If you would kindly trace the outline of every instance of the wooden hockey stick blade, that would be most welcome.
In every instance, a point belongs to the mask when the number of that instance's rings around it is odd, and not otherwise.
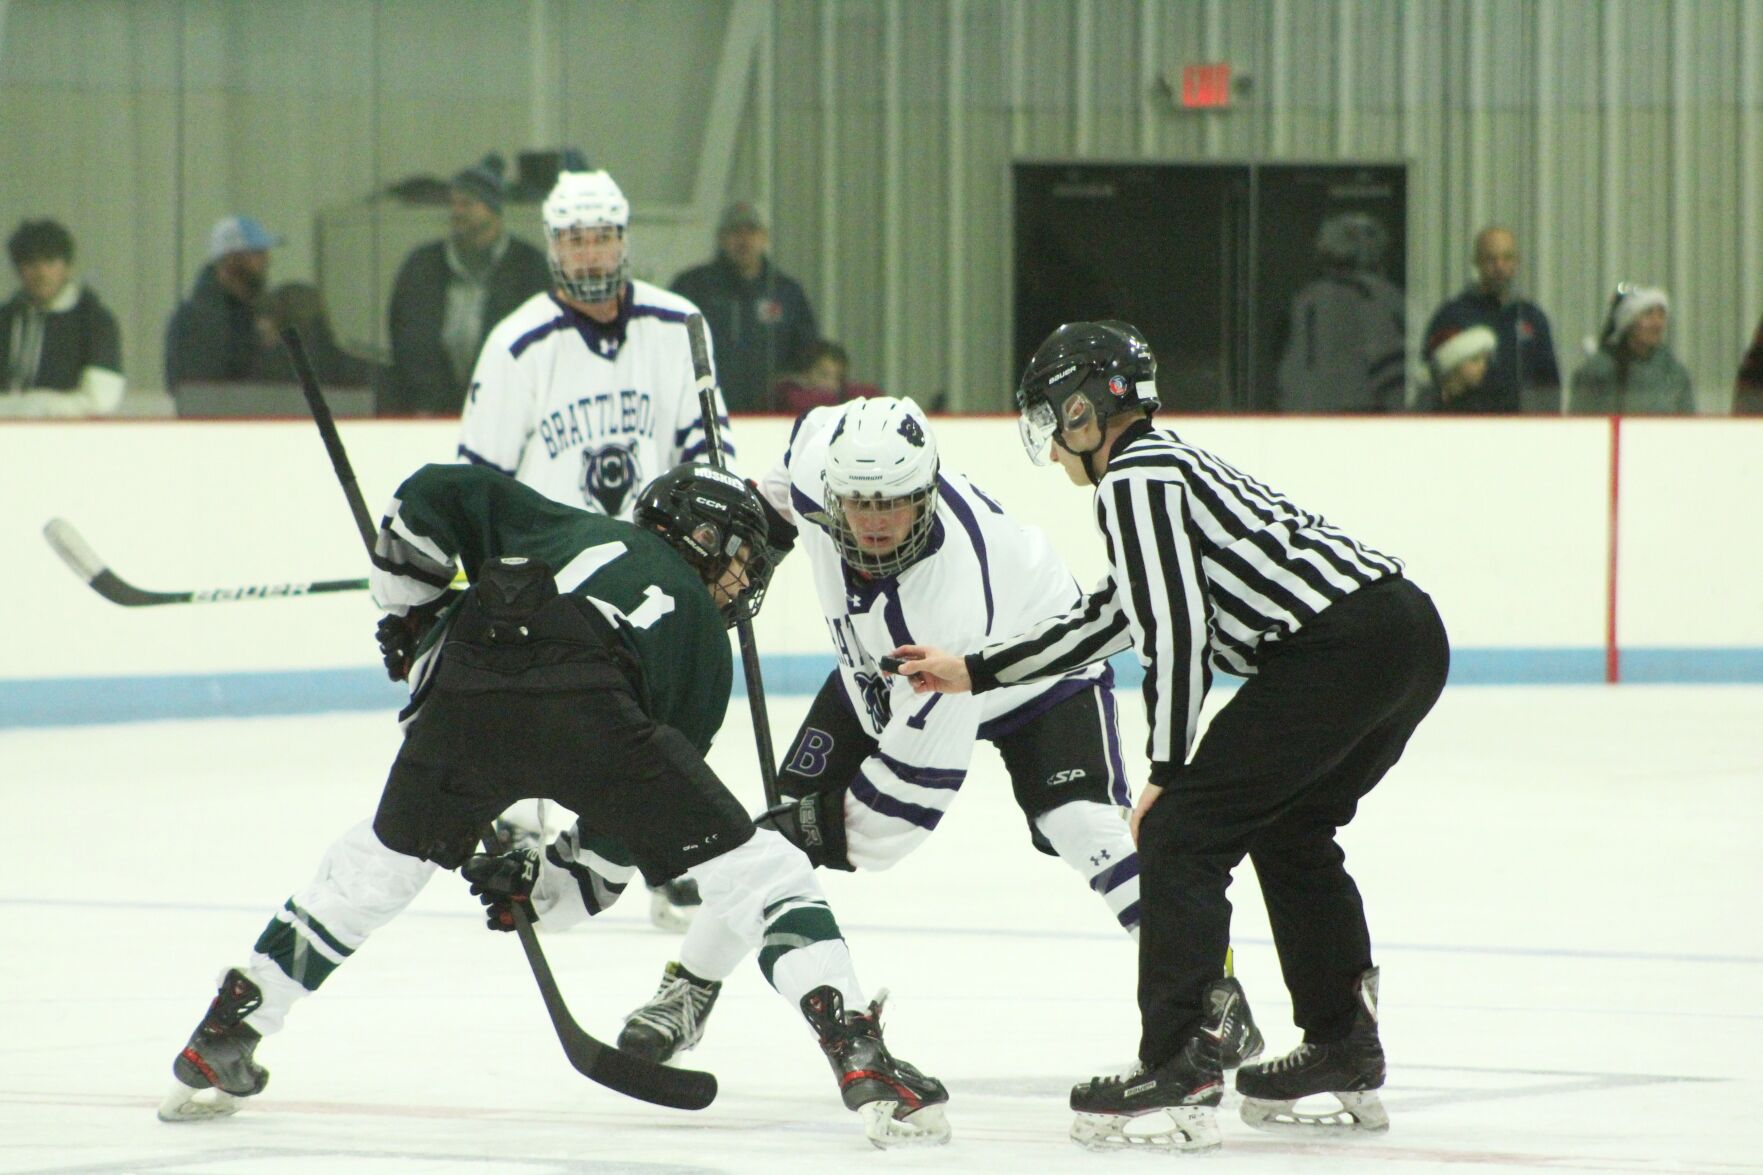
[[[63,519],[55,518],[46,523],[43,530],[46,541],[70,569],[100,595],[118,605],[131,607],[189,603],[213,603],[288,597],[368,589],[368,580],[360,579],[261,584],[174,592],[153,591],[135,586],[114,573],[95,553],[72,524]]]
[[[712,1104],[718,1092],[717,1079],[710,1073],[660,1065],[608,1046],[586,1032],[574,1020],[564,1003],[526,911],[516,904],[513,909],[516,931],[566,1056],[575,1069],[597,1083],[632,1098],[657,1105],[686,1110],[701,1110]]]

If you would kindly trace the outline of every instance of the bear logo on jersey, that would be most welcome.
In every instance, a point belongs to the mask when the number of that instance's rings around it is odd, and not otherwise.
[[[591,507],[596,503],[608,517],[619,517],[628,498],[641,482],[641,473],[633,441],[605,445],[598,450],[584,450],[579,485],[585,503]]]

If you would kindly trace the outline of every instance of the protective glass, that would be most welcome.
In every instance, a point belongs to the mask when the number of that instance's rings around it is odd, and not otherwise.
[[[554,281],[565,293],[579,301],[590,304],[608,301],[620,295],[629,271],[629,250],[624,228],[611,225],[599,225],[548,230],[549,245],[548,258]]]
[[[1021,441],[1031,461],[1038,466],[1045,466],[1051,463],[1050,444],[1057,430],[1056,416],[1051,405],[1045,399],[1037,399],[1023,406],[1019,414],[1018,424]]]
[[[917,560],[930,540],[934,525],[937,488],[934,483],[904,497],[874,498],[828,494],[827,529],[846,567],[879,578],[898,574]],[[891,536],[894,529],[903,529],[903,535]]]

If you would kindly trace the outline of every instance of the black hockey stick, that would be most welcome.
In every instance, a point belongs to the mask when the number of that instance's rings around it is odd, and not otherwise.
[[[662,1066],[607,1046],[581,1028],[567,1008],[525,908],[511,902],[515,930],[567,1059],[576,1070],[603,1086],[630,1097],[658,1105],[690,1110],[706,1108],[716,1097],[717,1081],[710,1073]],[[371,560],[376,532],[332,416],[313,373],[297,331],[287,327],[280,336],[288,350],[312,414],[330,456],[334,469]],[[502,851],[493,834],[487,831],[483,839],[486,852]]]
[[[97,555],[72,524],[63,519],[54,518],[44,525],[43,534],[48,543],[70,569],[100,595],[118,605],[132,607],[192,603],[214,603],[301,596],[325,593],[366,590],[369,581],[362,579],[258,584],[168,592],[143,589],[121,578]]]
[[[739,644],[767,808],[776,807],[780,802],[774,753],[766,707],[760,662],[750,619],[743,618],[737,622]],[[694,313],[687,318],[686,325],[710,464],[719,469],[726,467],[726,458],[722,448],[716,403],[716,380],[710,363],[705,321],[701,314]]]

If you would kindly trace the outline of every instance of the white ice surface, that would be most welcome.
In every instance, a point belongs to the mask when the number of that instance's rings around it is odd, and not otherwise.
[[[720,1076],[720,1099],[699,1115],[648,1108],[588,1083],[565,1064],[515,941],[488,933],[462,882],[441,874],[406,915],[376,936],[259,1049],[274,1080],[232,1120],[170,1127],[153,1118],[171,1064],[226,966],[240,960],[275,907],[308,877],[329,839],[372,808],[398,735],[388,714],[0,732],[0,783],[12,821],[0,864],[0,1170],[140,1172],[540,1172],[1133,1171],[1157,1159],[1089,1156],[1067,1141],[1069,1084],[1128,1062],[1136,1045],[1133,948],[1072,873],[1032,851],[995,754],[983,750],[954,811],[921,851],[888,874],[824,878],[867,985],[891,987],[889,1044],[949,1084],[954,1143],[940,1150],[883,1155],[868,1148],[802,1022],[747,966],[730,981],[693,1063]],[[1342,838],[1367,903],[1381,969],[1391,1131],[1384,1139],[1308,1147],[1248,1130],[1226,1099],[1223,1158],[1233,1171],[1384,1172],[1459,1170],[1763,1172],[1763,851],[1763,688],[1565,688],[1453,689]],[[604,1038],[650,992],[674,940],[648,927],[640,894],[620,909],[545,942],[572,1010]],[[1275,1052],[1296,1040],[1251,870],[1235,885],[1237,967]],[[744,703],[737,701],[713,760],[754,808],[759,803]],[[780,748],[806,703],[773,699]],[[1128,749],[1142,745],[1139,705],[1125,700]]]

